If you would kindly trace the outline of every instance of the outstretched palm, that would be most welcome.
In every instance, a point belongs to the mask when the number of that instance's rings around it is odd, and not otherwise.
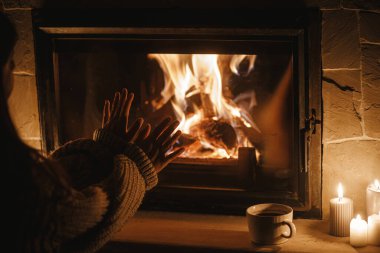
[[[148,156],[151,160],[154,165],[157,172],[159,172],[164,168],[184,151],[184,148],[180,148],[172,151],[172,147],[181,135],[181,131],[177,131],[173,134],[179,123],[178,121],[172,121],[171,118],[166,118],[156,127],[152,133],[148,133],[144,139],[137,138],[136,144],[140,146]],[[147,127],[150,129],[150,126]]]
[[[129,129],[128,124],[131,105],[134,98],[134,93],[128,93],[127,89],[123,89],[121,95],[120,92],[116,92],[111,107],[110,101],[106,100],[103,108],[103,112],[102,127],[118,136],[122,137],[126,142],[134,142],[138,136],[141,131],[141,128],[144,122],[142,118],[138,118],[132,125]]]
[[[134,93],[128,93],[127,89],[123,89],[121,95],[120,92],[116,92],[113,99],[112,106],[109,100],[106,100],[103,109],[102,127],[120,137],[127,142],[133,142],[141,148],[151,160],[157,172],[159,172],[184,151],[184,147],[171,151],[173,146],[181,135],[181,131],[177,131],[173,134],[179,123],[178,121],[172,121],[171,118],[166,118],[150,133],[152,127],[148,124],[143,128],[142,128],[144,121],[142,118],[138,118],[128,129],[128,123],[131,105],[134,98]]]

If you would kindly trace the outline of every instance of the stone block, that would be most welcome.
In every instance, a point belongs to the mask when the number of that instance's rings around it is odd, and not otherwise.
[[[363,98],[364,112],[363,110],[364,122],[365,132],[367,136],[375,138],[380,138],[380,88],[378,85],[377,87],[364,83],[363,84]]]
[[[363,83],[366,83],[374,87],[379,88],[380,88],[380,45],[372,44],[362,44],[362,79]]]
[[[380,1],[378,0],[342,0],[342,8],[355,9],[374,10],[380,10]]]
[[[25,72],[34,75],[35,73],[35,67],[34,46],[31,15],[31,10],[17,10],[13,10],[7,11],[8,15],[9,15],[16,27],[18,35],[18,40],[14,52],[14,60],[16,65],[15,72]]]
[[[327,219],[329,215],[329,199],[337,197],[337,187],[339,182],[341,182],[344,188],[344,195],[352,199],[354,203],[354,208],[355,214],[360,213],[362,217],[366,217],[366,187],[376,178],[380,178],[380,172],[379,168],[380,160],[380,141],[350,141],[338,144],[330,144],[324,145],[323,168],[323,187],[322,194],[323,218]]]
[[[343,68],[360,68],[360,50],[358,26],[357,16],[355,11],[341,10],[337,11],[323,11],[322,28],[322,64],[324,69]]]
[[[39,151],[42,151],[42,140],[34,139],[25,139],[23,140],[25,144]]]
[[[380,27],[379,29],[380,23],[380,13],[368,12],[360,12],[360,38],[362,42],[371,42],[380,43]]]
[[[5,9],[20,8],[29,8],[31,5],[31,0],[2,0],[3,4]]]
[[[380,71],[380,45],[372,44],[362,44],[362,71],[363,93],[363,105],[364,113],[363,111],[365,132],[369,137],[380,138]]]
[[[317,3],[318,1],[318,6],[322,9],[339,9],[340,7],[340,0],[318,0]]]
[[[363,94],[364,122],[365,132],[369,137],[380,138],[380,71],[380,45],[368,44],[363,44],[362,49],[362,72],[363,90]]]
[[[40,132],[37,96],[36,82],[34,77],[30,76],[14,75],[14,87],[11,95],[8,101],[11,115],[14,123],[19,133],[20,137],[24,139],[33,138],[41,138]]]
[[[360,104],[361,104],[361,95],[360,70],[339,70],[335,71],[323,71],[323,87],[322,91],[324,116],[323,129],[323,140],[324,142],[338,139],[362,136]]]

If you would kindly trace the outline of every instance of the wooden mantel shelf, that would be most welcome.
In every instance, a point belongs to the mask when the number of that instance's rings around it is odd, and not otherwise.
[[[297,219],[294,222],[297,228],[297,232],[296,236],[286,243],[280,245],[269,247],[258,247],[251,244],[249,238],[245,217],[237,216],[227,216],[163,212],[156,212],[140,211],[127,223],[123,229],[114,236],[113,240],[106,245],[100,252],[136,252],[140,253],[147,252],[190,252],[194,253],[201,252],[296,252],[351,253],[357,252],[364,253],[380,253],[380,247],[369,246],[362,248],[356,249],[350,246],[349,242],[349,238],[340,238],[332,236],[328,234],[328,225],[326,221]]]

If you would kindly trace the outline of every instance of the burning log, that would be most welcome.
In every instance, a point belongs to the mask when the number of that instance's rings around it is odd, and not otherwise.
[[[194,87],[196,86],[192,86],[192,88],[187,92],[186,97],[186,101],[188,106],[187,111],[188,112],[195,112],[197,108],[201,108],[203,112],[203,114],[205,118],[211,118],[215,116],[214,106],[209,94],[202,92],[194,92]]]
[[[179,139],[177,145],[174,146],[187,147],[188,147],[192,145],[198,141],[199,141],[199,140],[195,138],[191,135],[184,133],[183,132]]]
[[[213,146],[227,150],[231,150],[237,146],[237,136],[235,131],[233,127],[229,123],[217,120],[205,119],[200,122],[196,127],[195,131],[196,131],[198,136],[200,136],[209,142]]]
[[[215,116],[215,113],[213,104],[210,98],[210,95],[205,93],[201,93],[200,96],[202,103],[202,107],[204,115],[204,117],[209,118],[211,118]]]
[[[204,119],[199,123],[195,125],[191,128],[191,134],[183,134],[180,138],[176,146],[186,147],[186,153],[189,155],[196,155],[206,156],[213,153],[215,148],[224,149],[227,155],[237,147],[237,137],[236,133],[234,129],[231,125],[226,122],[209,119]],[[209,143],[207,144],[211,146],[204,146],[204,143]]]
[[[164,74],[165,84],[158,100],[151,103],[158,115],[167,115],[168,109],[169,104],[172,108],[172,114],[181,122],[179,128],[184,134],[176,145],[185,146],[187,151],[182,155],[186,157],[217,158],[236,158],[239,147],[250,147],[261,142],[261,134],[249,113],[234,102],[232,93],[228,88],[228,79],[223,78],[222,72],[241,74],[238,68],[241,62],[248,57],[249,65],[248,72],[253,68],[254,56],[240,55],[233,61],[227,56],[226,60],[231,62],[222,61],[227,71],[220,71],[219,60],[220,55],[210,54],[194,54],[190,55],[170,54],[149,54],[149,58],[156,59]]]

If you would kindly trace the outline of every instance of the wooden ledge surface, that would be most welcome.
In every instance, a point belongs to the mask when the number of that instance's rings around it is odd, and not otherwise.
[[[286,243],[274,246],[262,247],[255,246],[250,243],[246,221],[245,217],[239,216],[211,215],[182,213],[162,212],[140,211],[125,225],[123,229],[114,236],[113,240],[104,247],[100,252],[137,252],[141,253],[146,252],[259,252],[317,252],[352,253],[356,252],[365,253],[380,253],[380,247],[369,246],[362,248],[354,248],[350,246],[348,237],[341,238],[332,236],[328,234],[328,221],[299,219],[294,220],[297,230],[297,235]]]

